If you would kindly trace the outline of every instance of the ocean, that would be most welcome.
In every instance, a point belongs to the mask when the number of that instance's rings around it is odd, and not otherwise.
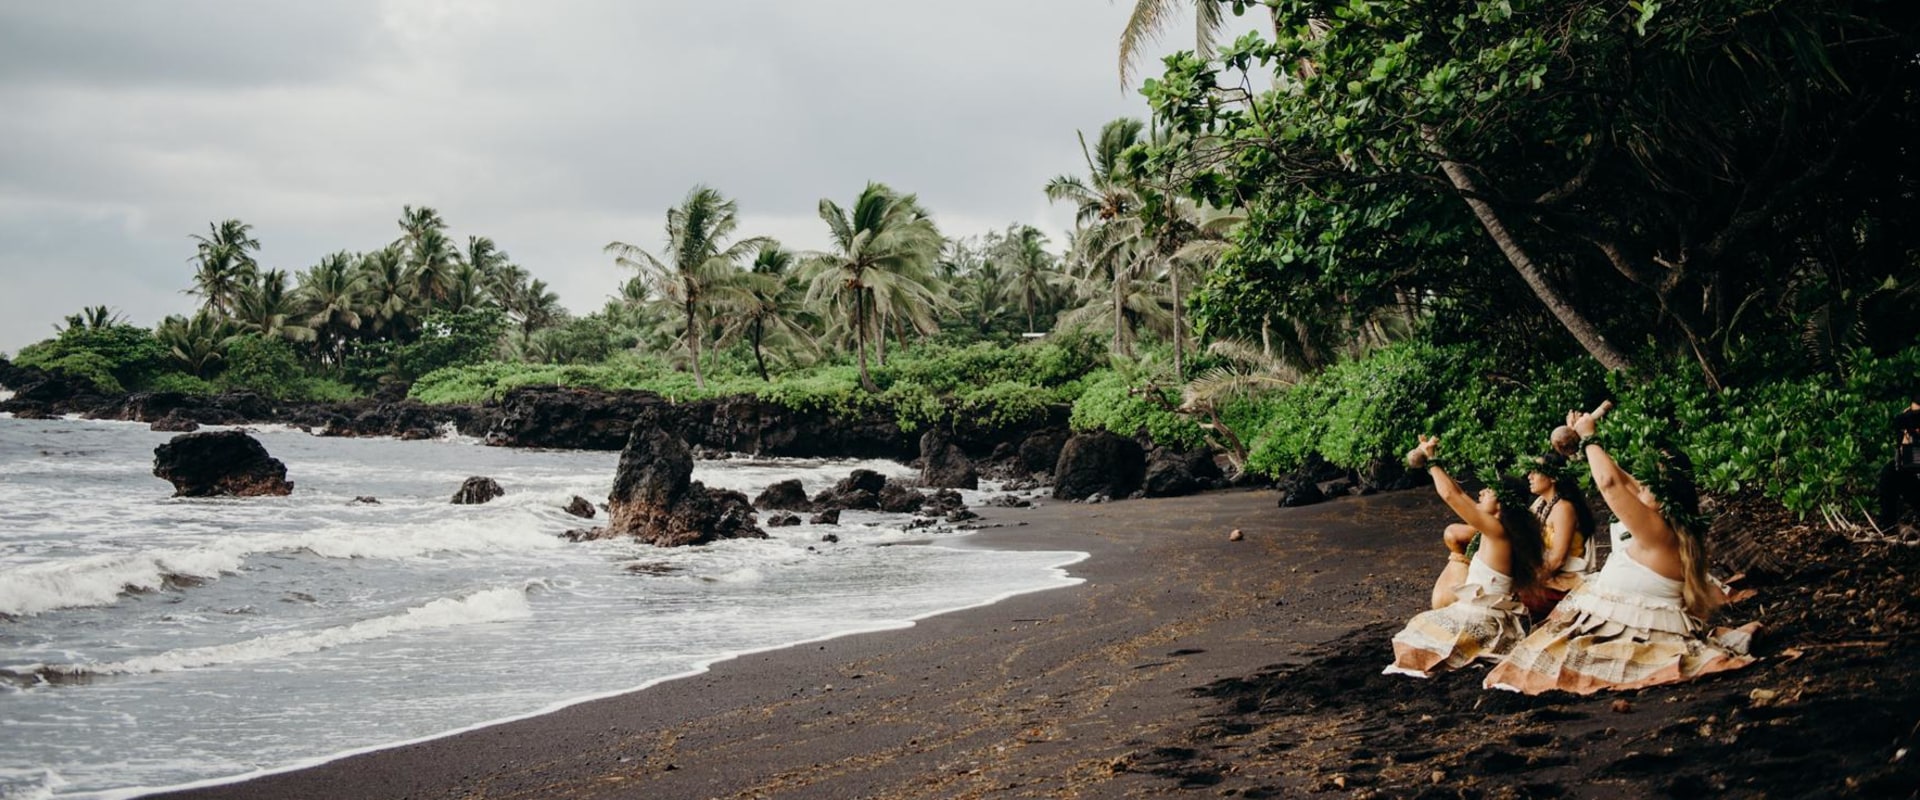
[[[561,510],[574,494],[601,502],[611,486],[618,453],[495,449],[456,435],[426,441],[326,438],[272,426],[250,428],[273,456],[286,463],[294,494],[277,498],[175,499],[170,485],[151,474],[153,448],[172,437],[133,423],[0,417],[0,740],[0,798],[129,797],[154,790],[282,770],[539,713],[685,676],[730,656],[847,634],[905,626],[923,617],[1078,582],[1064,571],[1084,553],[995,551],[969,545],[965,533],[902,530],[907,517],[846,511],[840,525],[769,528],[772,538],[666,550],[630,541],[567,542],[563,530],[594,525]],[[752,495],[779,479],[800,478],[811,495],[860,467],[903,478],[913,471],[893,462],[737,458],[696,463],[695,479]],[[471,474],[495,478],[508,494],[483,506],[453,506],[448,499]]]

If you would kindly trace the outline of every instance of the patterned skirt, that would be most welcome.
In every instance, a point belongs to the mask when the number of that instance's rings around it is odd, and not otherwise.
[[[1757,622],[1736,630],[1718,629],[1704,635],[1676,601],[1607,591],[1592,580],[1566,597],[1546,620],[1508,653],[1505,659],[1486,675],[1484,686],[1531,694],[1560,690],[1585,695],[1601,690],[1626,690],[1682,681],[1711,673],[1745,667],[1754,660],[1745,653]]]
[[[1394,662],[1383,671],[1388,674],[1401,674],[1424,678],[1436,671],[1461,667],[1479,658],[1495,659],[1504,654],[1525,636],[1526,610],[1510,593],[1490,591],[1482,582],[1469,580],[1456,589],[1457,602],[1418,614],[1393,638]]]

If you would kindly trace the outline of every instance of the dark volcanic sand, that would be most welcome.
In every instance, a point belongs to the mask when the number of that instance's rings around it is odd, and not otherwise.
[[[1093,557],[1069,569],[1087,583],[921,621],[917,626],[759,654],[716,665],[709,673],[535,718],[173,797],[651,797],[1029,797],[1378,795],[1447,797],[1795,796],[1913,796],[1920,782],[1913,748],[1920,719],[1920,686],[1914,681],[1917,548],[1851,545],[1802,528],[1778,540],[1813,552],[1793,578],[1758,576],[1759,596],[1727,614],[1728,622],[1758,617],[1780,622],[1756,647],[1768,659],[1745,671],[1682,686],[1589,698],[1531,698],[1481,691],[1479,669],[1426,681],[1380,675],[1396,625],[1422,607],[1441,559],[1437,533],[1449,516],[1428,491],[1415,491],[1276,510],[1271,492],[1229,493],[1174,499],[992,511],[981,545],[1089,551]]]

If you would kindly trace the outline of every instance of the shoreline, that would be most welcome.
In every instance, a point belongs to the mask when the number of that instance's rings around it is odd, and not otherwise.
[[[914,793],[910,785],[882,786],[931,767],[927,758],[946,751],[930,742],[894,754],[921,765],[879,762],[852,789],[840,778],[801,779],[791,774],[857,756],[807,734],[822,721],[801,713],[783,735],[756,723],[742,729],[739,721],[789,709],[791,704],[838,706],[846,692],[876,686],[868,665],[879,659],[943,681],[964,677],[968,694],[995,689],[978,684],[976,669],[956,673],[946,667],[963,652],[988,660],[1005,646],[1046,651],[1041,661],[1057,682],[1085,665],[1133,692],[1150,685],[1153,706],[1193,704],[1181,696],[1193,681],[1188,670],[1207,660],[1215,678],[1269,663],[1251,655],[1234,658],[1213,649],[1160,646],[1180,639],[1187,620],[1177,614],[1141,628],[1128,614],[1100,624],[1077,612],[1097,609],[1118,595],[1131,605],[1176,588],[1154,579],[1142,560],[1165,557],[1191,543],[1169,531],[1190,529],[1197,518],[1246,521],[1276,513],[1305,518],[1307,509],[1274,512],[1271,492],[1230,492],[1169,500],[1080,505],[1055,501],[1034,509],[983,509],[984,528],[954,545],[995,549],[1052,550],[1087,553],[1061,568],[1080,584],[1021,593],[985,604],[928,616],[906,626],[804,642],[721,660],[691,674],[514,720],[340,757],[326,763],[131,796],[184,797],[460,796],[478,793],[513,796],[590,795],[607,770],[626,774],[625,764],[641,764],[640,772],[612,782],[623,792],[650,792],[658,796],[715,796],[759,792],[820,797]],[[670,732],[673,739],[716,734],[736,747],[766,737],[803,739],[784,749],[837,751],[829,758],[770,762],[752,773],[774,781],[756,786],[750,775],[733,774],[727,792],[700,787],[739,762],[711,763],[642,746],[606,761],[584,756],[618,742],[654,741]],[[847,725],[848,735],[865,742],[880,728],[949,728],[937,716],[916,724],[901,721],[889,709],[919,695],[893,696],[903,687],[897,678],[868,703],[836,713],[843,718],[877,715],[874,724]],[[1084,638],[1102,630],[1138,641],[1141,663],[1089,663],[1079,651],[1097,644]],[[1226,553],[1260,547],[1250,542],[1228,543],[1223,529],[1205,537]],[[1026,722],[994,714],[993,727],[1017,736]],[[1377,504],[1425,506],[1408,492],[1375,499]],[[971,733],[953,745],[976,756],[988,753]],[[1321,505],[1315,517],[1333,517],[1326,510],[1351,511],[1364,500]],[[502,769],[527,759],[524,750],[534,750],[541,766],[530,771]],[[1256,636],[1244,614],[1234,614],[1240,636]],[[728,708],[728,722],[713,730],[714,707]],[[754,697],[739,705],[729,690],[743,688]],[[1152,508],[1156,522],[1142,527],[1138,512]],[[1209,556],[1181,566],[1183,574],[1214,560]],[[1233,598],[1209,592],[1209,605]],[[1050,757],[1072,758],[1071,747]]]
[[[1471,667],[1419,681],[1385,674],[1393,631],[1425,605],[1448,511],[1429,491],[1385,493],[1296,508],[1275,508],[1272,491],[1225,491],[1190,497],[1090,505],[1055,502],[1031,509],[990,509],[972,543],[1003,549],[1081,550],[1090,555],[1067,570],[1083,583],[926,618],[910,626],[772,650],[717,663],[704,673],[524,719],[240,782],[153,796],[190,798],[1055,797],[1239,796],[1610,797],[1620,796],[1911,797],[1920,782],[1920,610],[1920,548],[1846,538],[1754,505],[1723,509],[1715,541],[1737,565],[1743,544],[1800,553],[1784,570],[1749,575],[1756,597],[1729,610],[1717,623],[1764,622],[1750,668],[1637,691],[1527,696],[1481,689],[1484,668]]]
[[[716,666],[738,659],[851,637],[910,629],[925,619],[984,608],[1019,596],[1073,588],[1084,581],[1067,576],[1066,568],[1085,560],[1089,553],[1061,551],[1071,559],[1046,568],[1068,583],[1005,593],[974,604],[929,612],[898,621],[767,646],[731,652],[698,661],[685,671],[650,679],[635,686],[566,699],[527,713],[505,716],[419,737],[346,750],[299,761],[288,765],[245,773],[158,787],[134,787],[73,795],[90,800],[130,800],[134,798],[166,796],[202,789],[222,787],[319,767],[357,756],[410,747],[477,731],[561,712],[576,706],[647,691],[677,681],[695,678],[708,673]],[[917,544],[939,546],[958,546],[963,542],[943,543],[932,539],[885,545]],[[971,538],[981,532],[975,530],[964,538]]]

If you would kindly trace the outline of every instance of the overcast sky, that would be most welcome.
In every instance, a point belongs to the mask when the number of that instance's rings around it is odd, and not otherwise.
[[[693,3],[662,0],[330,0],[324,3],[251,0],[0,0],[0,328],[0,352],[51,336],[55,322],[84,306],[106,304],[142,326],[190,309],[191,236],[213,221],[236,217],[254,225],[265,267],[300,270],[334,250],[368,250],[394,240],[401,206],[425,204],[440,210],[455,236],[488,235],[581,314],[601,307],[623,275],[600,250],[611,239],[657,248],[666,209],[703,182],[738,200],[745,235],[769,234],[800,250],[824,246],[819,198],[849,202],[870,179],[918,194],[950,235],[975,234],[1019,220],[1041,226],[1059,242],[1071,212],[1049,206],[1040,189],[1052,175],[1085,171],[1075,134],[1121,115],[1146,116],[1144,99],[1118,86],[1115,45],[1131,0],[735,0]],[[1161,50],[1192,46],[1190,16],[1169,28]]]

